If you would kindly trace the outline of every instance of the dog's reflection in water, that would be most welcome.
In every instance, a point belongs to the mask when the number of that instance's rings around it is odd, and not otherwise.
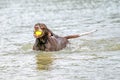
[[[39,70],[49,70],[51,66],[54,59],[52,54],[50,53],[41,53],[37,55],[36,58],[37,62],[36,60],[37,68]]]

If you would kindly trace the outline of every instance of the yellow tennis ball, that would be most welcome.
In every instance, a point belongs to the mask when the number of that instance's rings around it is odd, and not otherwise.
[[[42,35],[42,31],[37,31],[36,30],[35,35],[40,36]]]

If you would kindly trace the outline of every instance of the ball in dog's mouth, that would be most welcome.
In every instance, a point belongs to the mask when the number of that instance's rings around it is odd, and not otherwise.
[[[37,36],[42,36],[43,35],[43,31],[37,30],[37,32],[36,30],[34,34]]]

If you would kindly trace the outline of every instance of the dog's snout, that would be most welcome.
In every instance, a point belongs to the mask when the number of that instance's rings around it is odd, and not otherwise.
[[[36,28],[40,28],[37,26],[33,27]]]
[[[37,30],[39,29],[39,26],[35,26],[34,29]]]

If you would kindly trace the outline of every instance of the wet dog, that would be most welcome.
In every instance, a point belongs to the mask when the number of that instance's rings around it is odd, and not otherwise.
[[[42,23],[37,23],[36,25],[35,23],[34,30],[34,34],[33,34],[35,38],[36,38],[35,43],[33,47],[33,50],[37,50],[48,51],[58,51],[66,47],[69,41],[68,40],[68,39],[77,38],[81,36],[89,34],[93,32],[95,31],[93,31],[84,33],[80,35],[73,35],[62,37],[55,34],[49,29],[48,29],[46,25]],[[36,31],[40,31],[40,35],[36,35]]]

